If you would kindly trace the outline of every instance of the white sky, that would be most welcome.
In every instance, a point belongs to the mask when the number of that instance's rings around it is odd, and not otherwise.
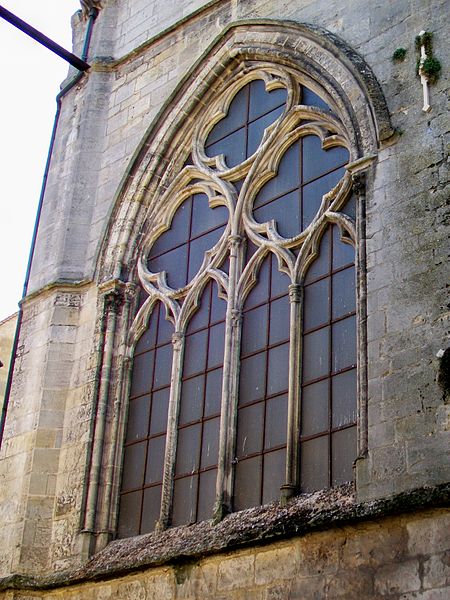
[[[0,270],[1,275],[0,302],[0,321],[16,311],[18,302],[21,297],[31,239],[45,164],[56,108],[55,98],[68,71],[69,64],[5,21],[0,17],[0,61],[1,83],[0,104],[1,131],[0,142]],[[79,0],[0,0],[0,4],[67,49],[71,51],[71,35],[70,18],[80,7]]]

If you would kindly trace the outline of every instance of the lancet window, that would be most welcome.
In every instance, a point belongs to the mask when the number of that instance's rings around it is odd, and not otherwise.
[[[308,492],[350,481],[356,452],[356,366],[355,216],[350,177],[344,166],[351,160],[351,146],[331,95],[309,79],[286,68],[250,63],[217,91],[216,99],[205,106],[188,147],[189,158],[155,205],[154,219],[140,257],[138,275],[146,298],[135,319],[131,333],[135,340],[119,510],[118,535],[123,537],[152,531],[156,527],[191,523],[280,499],[280,494]]]

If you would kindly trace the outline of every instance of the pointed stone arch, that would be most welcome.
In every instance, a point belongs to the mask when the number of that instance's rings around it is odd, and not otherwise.
[[[371,69],[359,55],[333,34],[315,26],[286,21],[252,20],[230,24],[189,71],[166,102],[133,156],[118,192],[99,256],[97,277],[102,287],[133,285],[139,278],[147,292],[166,295],[166,304],[195,296],[193,307],[205,280],[212,277],[230,298],[235,298],[237,281],[219,270],[226,251],[236,264],[242,262],[243,244],[236,221],[249,222],[250,214],[242,213],[237,196],[251,198],[267,179],[275,174],[282,154],[293,140],[308,134],[320,137],[323,151],[340,144],[348,150],[350,158],[346,173],[337,186],[323,197],[319,218],[294,239],[282,239],[270,225],[260,225],[259,243],[277,256],[280,270],[291,275],[289,294],[295,309],[291,314],[291,323],[298,322],[300,315],[300,275],[315,255],[325,225],[335,222],[349,233],[353,240],[364,240],[364,232],[356,231],[341,210],[352,189],[362,198],[365,186],[355,186],[355,173],[373,163],[379,148],[390,141],[394,134],[382,91]],[[210,202],[227,206],[231,215],[238,215],[208,255],[193,281],[197,291],[191,285],[175,291],[166,285],[163,274],[146,272],[147,250],[169,227],[175,212],[189,195],[207,193]],[[258,151],[235,167],[228,168],[217,158],[209,159],[202,149],[201,141],[226,114],[232,97],[255,78],[264,79],[268,93],[282,82],[288,93],[288,110],[280,121],[267,127]],[[170,514],[176,435],[184,344],[184,332],[178,321],[173,338],[173,380],[168,421],[171,427],[166,454],[160,527],[168,526]],[[127,374],[117,383],[117,405],[122,407],[115,416],[115,429],[123,435],[126,416],[127,394],[134,343],[145,327],[153,300],[149,300],[134,320],[135,300],[129,300],[130,308],[112,336],[126,361]],[[222,398],[235,398],[228,406],[223,402],[222,423],[230,423],[235,419],[229,406],[236,405],[240,318],[239,306],[228,302]],[[221,427],[218,488],[215,516],[229,511],[232,480],[224,464],[232,465],[234,439],[230,427]],[[361,362],[359,389],[365,399],[365,289],[363,253],[358,251],[360,314],[359,354]],[[294,406],[298,390],[298,331],[291,325],[292,352],[288,361],[291,365],[289,406]],[[98,520],[115,526],[118,471],[110,505],[97,506]],[[331,107],[331,113],[299,102],[299,88],[305,86]],[[288,450],[290,468],[285,491],[287,496],[294,492],[298,457],[294,451]],[[363,456],[366,448],[366,408],[364,399],[360,404],[359,456]],[[298,415],[294,410],[290,416],[288,448],[296,446]],[[306,250],[295,260],[288,248],[301,242]],[[238,195],[230,183],[242,177],[249,177]],[[109,454],[120,456],[120,443],[115,447],[108,441]],[[251,285],[252,278],[250,273],[242,285]],[[186,166],[192,151],[194,166]],[[268,148],[274,150],[272,158],[268,156]],[[171,315],[181,314],[178,307]],[[261,180],[258,170],[263,165]]]

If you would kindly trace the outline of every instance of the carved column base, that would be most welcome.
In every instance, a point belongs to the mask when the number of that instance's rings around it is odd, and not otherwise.
[[[284,506],[291,499],[298,494],[298,487],[292,484],[284,484],[280,489],[281,494],[280,497],[281,504]]]

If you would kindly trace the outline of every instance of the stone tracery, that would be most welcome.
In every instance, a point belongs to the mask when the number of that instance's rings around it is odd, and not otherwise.
[[[355,224],[352,218],[340,212],[351,191],[351,176],[336,170],[335,182],[329,191],[316,200],[317,210],[307,223],[300,222],[298,229],[292,236],[283,236],[276,218],[255,219],[255,201],[262,190],[277,179],[283,159],[291,148],[313,138],[320,140],[323,156],[330,149],[341,149],[340,156],[348,155],[351,146],[342,123],[332,111],[329,97],[326,101],[306,87],[291,70],[278,66],[263,64],[249,67],[246,73],[236,78],[208,107],[194,131],[191,149],[192,164],[186,164],[165,192],[159,204],[162,209],[142,248],[138,266],[140,282],[149,297],[140,310],[132,327],[131,337],[137,340],[144,329],[155,302],[159,300],[165,305],[168,319],[175,325],[174,352],[166,460],[163,487],[163,501],[159,527],[170,524],[177,439],[177,424],[181,395],[185,333],[191,318],[199,307],[203,292],[209,280],[216,281],[220,296],[227,301],[227,318],[225,331],[219,468],[215,512],[216,518],[232,509],[234,456],[236,440],[235,426],[238,391],[239,352],[241,335],[241,314],[246,298],[256,283],[262,263],[270,254],[276,257],[279,270],[289,277],[292,286],[297,290],[309,266],[318,255],[318,247],[324,231],[333,223],[338,224],[346,243],[355,242]],[[174,287],[172,275],[163,270],[150,270],[155,260],[153,250],[171,229],[177,215],[182,213],[186,204],[207,196],[210,211],[224,206],[228,212],[227,223],[217,235],[217,239],[205,253],[201,265],[187,282]],[[286,101],[264,113],[264,129],[259,132],[259,144],[249,151],[247,130],[253,123],[245,125],[246,149],[240,160],[213,151],[215,133],[225,122],[239,96],[264,85],[266,97],[276,90]],[[291,322],[289,408],[286,477],[283,484],[284,494],[289,495],[299,488],[297,457],[298,408],[299,396],[299,335],[301,312],[301,293],[291,297]],[[257,247],[255,253],[246,261],[246,240]],[[330,163],[332,171],[348,161],[342,159]],[[303,95],[316,105],[301,104]],[[228,270],[221,268],[225,260],[229,262]],[[234,135],[243,129],[239,128],[225,135]],[[247,100],[247,119],[251,109]]]

